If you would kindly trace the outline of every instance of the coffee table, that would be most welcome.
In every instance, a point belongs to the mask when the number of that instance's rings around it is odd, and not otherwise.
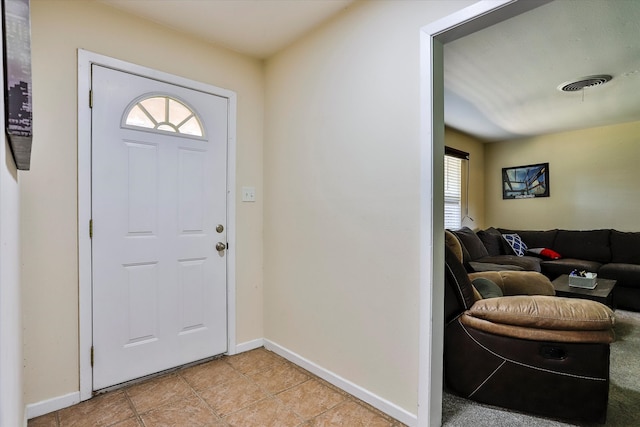
[[[606,305],[613,309],[615,308],[614,305],[613,294],[616,283],[616,280],[604,279],[598,277],[596,281],[597,285],[593,290],[569,286],[568,282],[569,278],[568,274],[564,274],[552,281],[556,292],[556,296],[587,299],[597,301]]]

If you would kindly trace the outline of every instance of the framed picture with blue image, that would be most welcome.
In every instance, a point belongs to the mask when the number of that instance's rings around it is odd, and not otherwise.
[[[521,166],[502,168],[503,199],[524,199],[542,197],[549,197],[550,193],[549,186],[549,163],[536,164]]]

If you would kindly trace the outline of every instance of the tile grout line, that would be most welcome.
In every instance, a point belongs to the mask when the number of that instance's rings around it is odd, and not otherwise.
[[[280,391],[276,394],[281,394],[296,387],[301,386],[306,383],[314,380],[324,387],[327,386],[321,382],[318,377],[311,373],[299,367],[291,362],[289,362],[294,368],[307,375],[307,380],[304,381],[288,388]],[[340,392],[339,394],[345,398],[336,404],[315,415],[308,419],[297,413],[294,409],[289,406],[285,404],[290,410],[298,415],[303,419],[303,423],[307,422],[311,422],[325,413],[337,407],[347,401],[348,397],[343,395]],[[284,404],[284,402],[275,395],[273,396]],[[328,388],[333,391],[336,391],[331,388],[327,387]]]
[[[137,420],[143,427],[146,427],[146,423],[142,420],[142,418],[130,397],[128,391],[129,387],[125,387],[123,391],[126,399],[130,407],[134,413]]]
[[[231,363],[227,360],[225,360],[226,363],[243,377],[261,390],[267,396],[240,408],[239,408],[225,415],[225,417],[235,414],[252,406],[256,405],[269,399],[275,399],[279,404],[298,416],[298,414],[286,405],[272,393],[264,388],[246,373],[239,370]],[[263,370],[255,371],[254,374],[259,374],[273,369],[279,365],[284,365],[289,361],[269,352],[271,358],[272,357],[278,361]],[[299,384],[289,387],[287,390],[294,387]],[[303,420],[301,424],[302,424],[308,420]],[[264,351],[268,351],[265,348]],[[281,361],[277,359],[282,359]]]
[[[138,385],[146,383],[146,381],[162,380],[174,375],[179,380],[183,381],[193,395],[188,396],[177,396],[165,402],[158,406],[153,406],[142,412],[138,411],[130,395],[126,392],[125,394],[133,407],[135,412],[143,426],[147,427],[147,423],[142,419],[142,415],[148,414],[169,405],[184,401],[195,396],[200,400],[200,396],[195,391],[189,382],[181,375],[179,371],[181,367],[175,369],[158,376],[149,379],[132,385],[126,388],[125,391]],[[218,415],[214,410],[214,415],[218,416]],[[191,366],[184,368],[187,369]]]
[[[217,420],[224,424],[226,427],[228,424],[218,412],[208,403],[184,376],[183,374],[184,370],[177,373],[185,382],[196,396],[206,407],[210,409],[217,418]],[[208,361],[204,363],[209,363]]]
[[[261,387],[247,374],[241,371],[229,362],[230,357],[224,356],[216,360],[223,362],[236,372],[241,377],[257,387],[267,395],[266,397],[259,399],[244,406],[237,408],[228,413],[223,415],[210,405],[191,384],[183,374],[182,376],[182,370],[178,373],[188,385],[198,398],[210,408],[218,418],[221,421],[226,425],[228,425],[225,418],[266,400],[271,396],[268,392]],[[265,372],[273,367],[271,366],[255,372],[256,373]],[[217,385],[221,385],[232,382],[234,380],[229,380],[227,381],[222,381]],[[209,363],[211,361],[202,363]]]

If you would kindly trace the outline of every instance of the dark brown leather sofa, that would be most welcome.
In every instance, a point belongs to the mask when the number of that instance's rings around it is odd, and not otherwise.
[[[453,392],[467,398],[489,404],[555,418],[604,423],[606,417],[609,386],[609,345],[613,340],[614,313],[607,307],[594,301],[549,296],[549,280],[543,287],[543,295],[508,296],[486,299],[479,299],[461,262],[450,248],[445,247],[445,333],[444,366],[446,387]],[[520,284],[503,287],[506,295],[517,292]],[[524,292],[533,293],[529,286]]]
[[[597,273],[598,277],[617,280],[614,296],[614,305],[619,308],[640,311],[640,232],[625,232],[609,229],[579,231],[558,229],[542,231],[532,230],[516,230],[500,228],[490,228],[475,232],[467,228],[453,231],[466,249],[465,265],[469,268],[483,271],[483,265],[490,265],[485,269],[496,269],[495,264],[511,266],[524,270],[541,272],[552,280],[563,274],[568,274],[575,269]],[[502,238],[502,234],[518,234],[529,248],[549,248],[559,253],[563,257],[554,261],[533,256],[516,256]]]

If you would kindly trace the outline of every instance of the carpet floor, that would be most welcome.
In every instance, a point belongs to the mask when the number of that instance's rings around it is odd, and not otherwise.
[[[610,369],[610,390],[606,426],[625,427],[631,427],[640,426],[640,313],[620,310],[616,310],[616,340],[611,346]],[[456,396],[445,391],[443,395],[443,426],[452,427],[511,427],[516,426],[539,427],[579,426],[590,426],[594,424],[578,424],[565,421],[537,417],[475,402]]]

